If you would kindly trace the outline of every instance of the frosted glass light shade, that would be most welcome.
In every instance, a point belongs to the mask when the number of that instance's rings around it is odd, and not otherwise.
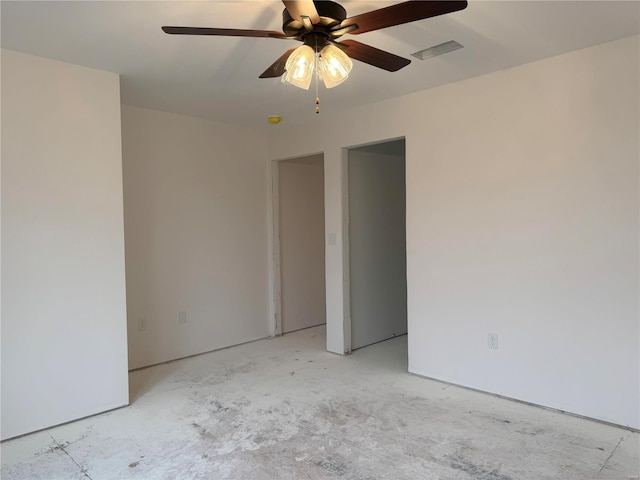
[[[351,60],[343,51],[336,47],[330,44],[322,49],[318,62],[318,74],[325,84],[326,88],[332,88],[340,84],[347,79],[353,65]]]
[[[285,72],[282,77],[282,81],[306,90],[309,88],[312,78],[314,68],[315,56],[314,50],[309,45],[302,45],[295,50],[289,57],[285,65]]]

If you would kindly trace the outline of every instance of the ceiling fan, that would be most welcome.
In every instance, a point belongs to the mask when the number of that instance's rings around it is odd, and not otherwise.
[[[410,60],[353,40],[336,41],[345,34],[359,34],[462,10],[468,5],[466,0],[433,1],[429,0],[408,1],[347,18],[346,10],[338,3],[327,0],[283,0],[284,6],[282,32],[275,31],[220,28],[163,26],[162,30],[168,34],[255,37],[296,40],[303,42],[302,46],[289,49],[261,74],[259,78],[282,77],[283,81],[305,89],[309,88],[314,69],[329,89],[346,80],[352,66],[351,58],[391,72],[399,70],[409,64]]]

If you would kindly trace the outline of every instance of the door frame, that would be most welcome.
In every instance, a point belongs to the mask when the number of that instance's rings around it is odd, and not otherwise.
[[[281,265],[280,238],[280,187],[279,183],[280,165],[281,160],[271,160],[271,186],[272,196],[271,200],[272,206],[272,222],[271,226],[272,230],[272,253],[272,290],[273,316],[270,322],[270,336],[274,337],[282,335],[282,292]]]
[[[349,210],[349,150],[356,147],[346,147],[341,149],[341,162],[340,166],[341,170],[342,216],[342,262],[343,284],[343,330],[344,354],[349,355],[352,351],[352,329],[351,306],[351,289],[350,266],[350,240],[349,229],[350,225]]]

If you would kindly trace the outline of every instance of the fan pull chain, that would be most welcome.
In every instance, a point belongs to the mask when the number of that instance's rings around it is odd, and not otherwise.
[[[318,68],[318,55],[317,36],[315,39],[316,46],[315,50],[315,66],[314,70],[315,74],[315,85],[316,95],[315,106],[316,104],[315,113],[318,114],[320,113],[319,103],[320,104],[319,96],[318,91],[318,79],[319,75]]]

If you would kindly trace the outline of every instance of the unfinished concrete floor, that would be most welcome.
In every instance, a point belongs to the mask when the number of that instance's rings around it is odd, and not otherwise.
[[[406,374],[406,337],[401,337],[360,350],[346,357],[326,353],[324,328],[318,327],[274,339],[265,340],[130,373],[132,406],[2,443],[2,479],[84,479],[103,480],[146,479],[343,479],[534,480],[551,479],[630,479],[639,477],[639,435],[629,431]]]

